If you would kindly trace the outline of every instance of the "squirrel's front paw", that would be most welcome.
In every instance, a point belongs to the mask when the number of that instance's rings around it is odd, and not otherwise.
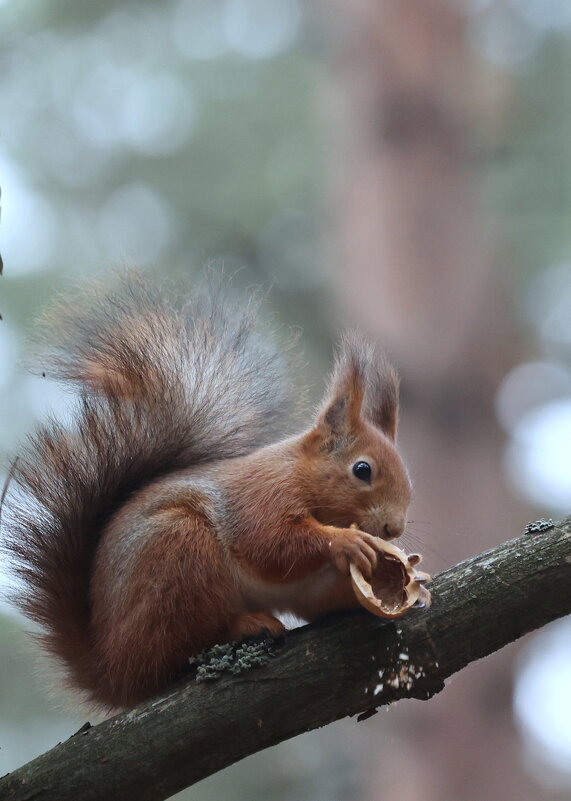
[[[331,529],[334,533],[330,543],[330,547],[333,559],[337,567],[343,574],[348,575],[350,571],[350,564],[354,563],[366,578],[370,578],[377,564],[377,554],[382,548],[377,538],[355,528],[349,529]]]

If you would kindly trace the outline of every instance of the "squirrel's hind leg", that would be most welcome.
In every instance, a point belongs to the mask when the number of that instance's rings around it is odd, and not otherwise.
[[[229,630],[229,636],[231,640],[240,640],[246,637],[267,634],[271,636],[280,636],[286,631],[285,627],[279,620],[268,613],[264,612],[257,612],[255,613],[244,613],[239,615],[231,622]]]

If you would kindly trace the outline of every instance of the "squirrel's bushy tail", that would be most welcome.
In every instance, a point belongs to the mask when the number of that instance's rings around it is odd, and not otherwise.
[[[253,328],[257,303],[251,303],[246,311],[234,313],[228,300],[221,301],[216,290],[177,309],[140,276],[127,275],[115,291],[92,290],[57,307],[50,315],[58,340],[42,370],[64,382],[78,385],[70,426],[51,420],[37,431],[15,463],[13,479],[16,487],[4,518],[5,544],[16,572],[25,585],[15,598],[22,611],[42,626],[41,638],[47,650],[64,664],[72,686],[93,690],[98,680],[90,632],[89,584],[93,555],[104,525],[130,494],[156,477],[193,465],[241,455],[281,435],[288,400],[282,359]]]

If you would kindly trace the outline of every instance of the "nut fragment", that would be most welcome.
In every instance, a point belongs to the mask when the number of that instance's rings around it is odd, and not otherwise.
[[[380,540],[383,552],[377,554],[377,566],[370,581],[366,580],[358,568],[351,562],[350,569],[352,585],[358,601],[364,607],[377,616],[388,618],[398,617],[413,606],[429,606],[431,602],[430,592],[424,587],[424,583],[430,580],[430,575],[415,569],[422,559],[418,554],[407,555],[403,550],[388,542]]]

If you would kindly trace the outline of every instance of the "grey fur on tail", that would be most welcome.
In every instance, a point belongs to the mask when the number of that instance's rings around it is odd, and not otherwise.
[[[4,546],[26,588],[14,599],[24,612],[43,627],[41,638],[47,650],[69,666],[70,678],[75,685],[93,687],[100,678],[90,634],[89,585],[92,559],[104,526],[129,495],[152,480],[187,466],[239,456],[279,438],[287,426],[289,401],[284,359],[255,329],[259,303],[250,301],[242,311],[218,287],[177,306],[147,280],[127,273],[113,290],[96,286],[54,308],[47,317],[54,341],[41,369],[59,381],[74,384],[77,390],[70,427],[51,419],[39,428],[23,449],[14,467],[14,482],[20,492],[7,501],[3,524],[6,532]]]

